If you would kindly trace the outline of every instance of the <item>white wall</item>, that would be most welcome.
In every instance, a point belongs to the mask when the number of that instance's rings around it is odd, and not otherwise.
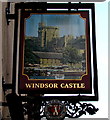
[[[1,91],[0,96],[0,102],[6,101],[6,100],[3,93],[2,86],[2,77],[3,77],[6,83],[11,83],[12,77],[12,65],[13,59],[12,57],[13,53],[12,49],[13,51],[13,47],[14,31],[14,23],[12,20],[9,25],[7,25],[6,16],[6,10],[5,12],[7,5],[7,3],[6,2],[2,2],[0,5],[1,5],[0,8],[0,12],[2,17],[0,17],[0,22],[1,22],[0,26],[1,24],[0,28],[3,28],[1,29],[0,30],[0,35],[1,33],[0,38],[0,93]],[[8,116],[9,112],[8,114],[8,110],[7,107],[2,107],[3,112],[3,116],[5,117]],[[6,93],[6,94],[9,93],[9,89]],[[13,10],[14,9],[11,9],[11,14]]]
[[[0,29],[0,103],[2,100],[2,29]],[[0,1],[0,16],[2,16],[2,11],[1,13],[2,9],[2,5]],[[0,17],[0,28],[2,28],[2,23],[1,25],[2,17]],[[1,118],[2,110],[2,106],[0,106],[0,116]]]

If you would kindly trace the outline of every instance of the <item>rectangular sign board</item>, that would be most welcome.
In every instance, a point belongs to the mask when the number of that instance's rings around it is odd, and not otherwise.
[[[69,10],[63,9],[59,10],[51,9],[47,8],[46,10],[35,7],[32,3],[27,3],[22,9],[17,6],[17,9],[20,14],[20,32],[19,63],[19,76],[18,74],[19,80],[19,93],[26,93],[49,94],[93,94],[94,88],[97,85],[93,83],[97,80],[97,75],[95,72],[94,63],[96,66],[96,59],[94,51],[95,49],[93,45],[95,44],[93,38],[95,38],[95,35],[93,35],[94,24],[91,18],[92,15],[91,8],[83,8],[75,9],[73,4],[73,9]]]

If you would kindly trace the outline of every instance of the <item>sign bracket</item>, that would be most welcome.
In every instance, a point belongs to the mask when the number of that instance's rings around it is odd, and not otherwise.
[[[15,14],[11,14],[10,11],[10,2],[8,2],[8,5],[6,9],[6,15],[7,25],[9,25],[10,21],[10,20],[14,20],[16,16]]]

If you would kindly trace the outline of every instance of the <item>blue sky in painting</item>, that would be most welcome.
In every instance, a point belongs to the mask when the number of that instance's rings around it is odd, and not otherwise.
[[[33,14],[27,19],[26,20],[26,36],[36,36],[37,38],[38,34],[38,25],[41,21],[45,23],[47,27],[48,26],[55,26],[59,27],[60,31],[59,29],[60,38],[61,37],[65,35],[71,35],[76,36],[85,35],[85,20],[80,17],[80,15],[69,15],[53,14],[55,15],[51,14],[52,15],[46,14]]]

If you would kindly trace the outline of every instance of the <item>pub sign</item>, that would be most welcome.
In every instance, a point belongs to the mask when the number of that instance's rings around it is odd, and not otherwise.
[[[92,94],[96,85],[97,89],[97,73],[95,43],[94,16],[91,5],[87,6],[87,9],[84,4],[82,8],[81,5],[74,4],[71,6],[63,6],[67,9],[53,9],[56,5],[52,8],[53,4],[45,4],[45,7],[43,7],[44,3],[26,3],[21,7],[18,3],[17,7],[17,13],[20,19],[18,25],[20,29],[19,46],[19,72],[18,76],[19,88],[19,93],[26,93],[30,92],[40,94],[68,94]]]

